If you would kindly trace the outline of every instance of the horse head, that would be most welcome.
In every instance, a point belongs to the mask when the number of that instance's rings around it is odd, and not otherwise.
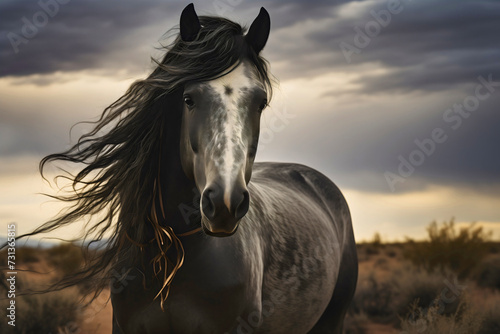
[[[226,71],[215,78],[185,83],[183,90],[183,109],[181,139],[181,156],[182,166],[186,175],[194,180],[201,195],[200,204],[202,227],[209,236],[229,236],[235,232],[241,219],[247,213],[250,203],[250,197],[247,187],[250,180],[259,137],[261,113],[268,103],[268,94],[265,83],[261,79],[252,58],[257,56],[265,45],[269,34],[270,20],[267,12],[263,7],[258,16],[251,25],[247,34],[240,36],[237,44],[241,51],[241,58]],[[187,46],[194,48],[203,28],[191,4],[185,8],[181,16],[180,27],[180,36]]]

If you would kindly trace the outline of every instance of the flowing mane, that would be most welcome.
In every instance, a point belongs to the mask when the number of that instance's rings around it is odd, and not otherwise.
[[[70,162],[81,168],[76,174],[65,173],[58,176],[69,180],[72,185],[71,191],[63,195],[51,197],[70,204],[67,210],[23,237],[49,232],[81,220],[86,221],[84,236],[86,250],[91,245],[106,239],[101,251],[94,256],[89,256],[83,268],[78,272],[64,278],[51,287],[49,291],[62,289],[84,281],[90,290],[95,291],[94,298],[109,284],[112,268],[121,260],[126,259],[127,263],[140,263],[142,249],[138,245],[148,242],[153,235],[153,243],[158,245],[156,252],[160,255],[153,263],[157,271],[164,269],[162,274],[165,285],[169,282],[167,278],[182,260],[182,245],[175,244],[175,234],[161,218],[161,189],[159,185],[162,175],[159,167],[166,151],[162,148],[162,144],[169,136],[170,120],[174,114],[180,113],[179,105],[172,102],[178,90],[187,83],[211,80],[227,73],[230,68],[245,59],[254,66],[260,80],[266,86],[267,92],[271,95],[271,82],[268,72],[268,63],[248,46],[244,38],[244,29],[234,22],[218,17],[200,16],[200,23],[202,27],[194,41],[186,42],[178,36],[171,45],[165,47],[166,54],[161,61],[154,60],[156,67],[147,78],[134,82],[125,94],[105,109],[100,118],[94,124],[93,130],[81,137],[76,144],[64,152],[47,156],[39,163],[42,177],[47,164],[57,162]],[[177,263],[168,264],[165,252],[173,243],[177,249]]]

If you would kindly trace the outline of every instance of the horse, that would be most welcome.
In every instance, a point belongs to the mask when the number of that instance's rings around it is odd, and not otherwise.
[[[261,52],[267,42],[270,30],[270,16],[263,7],[247,32],[239,24],[220,17],[197,15],[191,3],[181,12],[179,32],[148,78],[134,82],[126,93],[105,110],[93,129],[65,152],[47,156],[41,162],[41,172],[47,162],[64,161],[86,166],[71,178],[74,193],[60,199],[75,202],[69,211],[47,223],[32,233],[46,232],[84,217],[99,217],[88,233],[94,233],[91,243],[108,237],[104,251],[98,252],[98,258],[79,272],[58,283],[60,288],[82,280],[94,283],[93,288],[110,285],[113,314],[113,334],[150,333],[341,333],[345,315],[354,293],[357,280],[357,256],[349,208],[340,190],[326,176],[307,166],[290,163],[255,162],[259,136],[260,119],[271,99],[273,80]]]

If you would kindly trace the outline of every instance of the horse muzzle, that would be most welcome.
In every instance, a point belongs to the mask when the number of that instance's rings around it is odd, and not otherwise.
[[[204,230],[208,235],[220,237],[223,236],[229,236],[235,233],[239,222],[245,215],[248,212],[250,200],[248,191],[246,186],[235,186],[230,189],[225,189],[217,183],[213,183],[203,191],[201,198],[202,225]]]

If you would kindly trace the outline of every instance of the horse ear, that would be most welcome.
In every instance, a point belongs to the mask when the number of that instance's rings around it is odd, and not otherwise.
[[[253,22],[250,27],[248,32],[244,38],[257,54],[263,49],[266,43],[269,36],[270,28],[270,18],[269,14],[266,9],[262,7],[257,18]]]
[[[194,9],[193,2],[192,4],[187,5],[182,12],[180,19],[180,31],[181,37],[183,41],[188,42],[192,41],[196,38],[199,31],[201,27],[198,17]]]

